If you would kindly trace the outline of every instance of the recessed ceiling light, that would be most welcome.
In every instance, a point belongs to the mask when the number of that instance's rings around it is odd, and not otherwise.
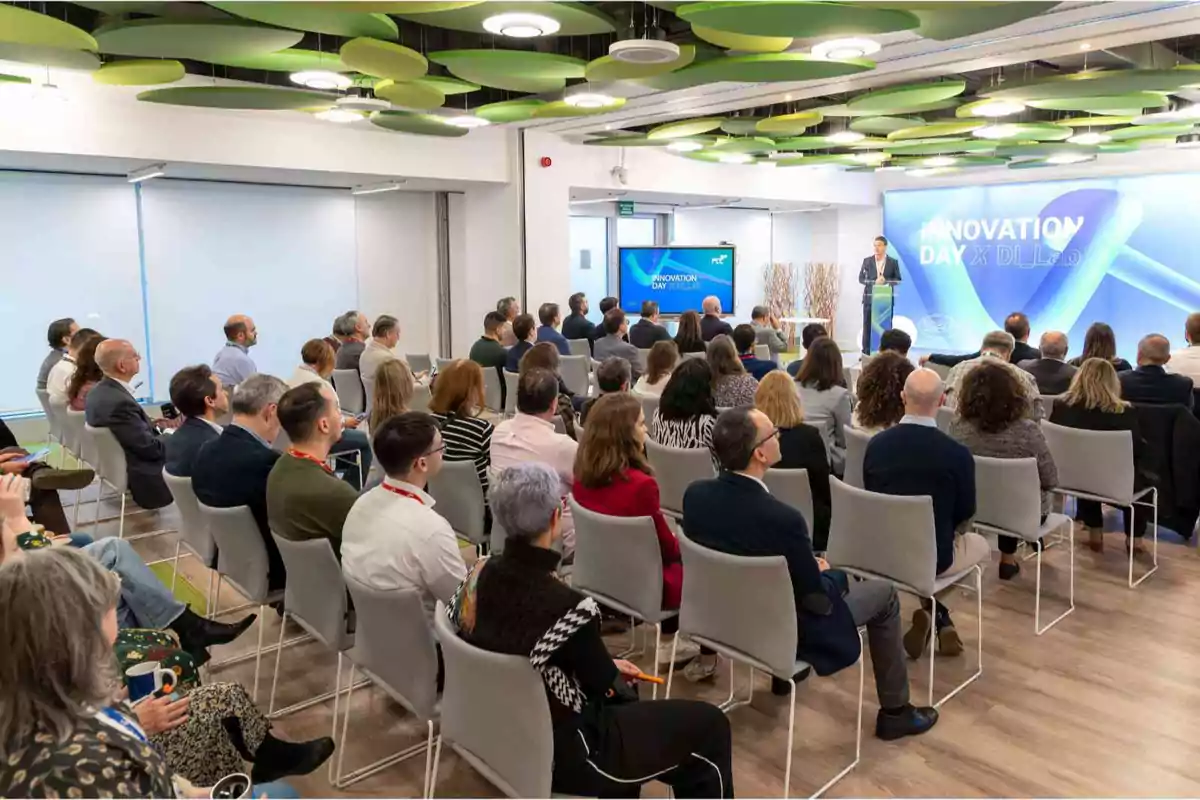
[[[464,128],[474,128],[486,126],[491,124],[489,120],[469,114],[464,114],[456,116],[445,118],[442,121],[447,124],[457,127]]]
[[[541,14],[523,13],[502,13],[486,18],[483,22],[484,29],[491,33],[516,38],[530,38],[550,35],[560,30],[560,24],[557,20]]]
[[[754,161],[754,157],[745,153],[726,153],[718,155],[718,159],[721,163],[732,164],[745,164]]]
[[[1066,142],[1083,145],[1095,145],[1104,143],[1111,140],[1111,136],[1105,133],[1088,131],[1076,134],[1068,138]]]
[[[848,130],[843,130],[832,134],[827,137],[827,141],[834,144],[851,144],[865,139],[865,134],[859,132]]]
[[[854,37],[856,38],[842,38],[827,40],[814,45],[811,49],[811,55],[820,58],[834,60],[839,60],[860,58],[877,52],[882,48],[879,43],[871,39]]]
[[[357,95],[350,95],[338,98],[335,102],[339,109],[355,111],[370,112],[391,109],[391,103],[380,98]]]
[[[923,161],[924,166],[934,168],[949,167],[955,165],[959,159],[948,156],[934,156]]]
[[[970,110],[973,116],[986,117],[1001,117],[1019,113],[1025,109],[1024,104],[1015,101],[999,100],[988,100]]]
[[[1078,48],[1082,51],[1087,51],[1091,49],[1092,45],[1087,42],[1081,42]]]
[[[1017,125],[1011,124],[995,124],[993,125],[988,125],[973,131],[973,136],[988,139],[1000,139],[1013,138],[1019,135],[1020,129]]]
[[[885,153],[877,151],[872,151],[854,154],[851,158],[860,163],[871,165],[878,165],[889,159],[889,155]]]
[[[667,149],[676,152],[694,152],[705,148],[702,143],[694,141],[681,139],[673,142],[667,146]]]
[[[1046,163],[1060,165],[1074,164],[1092,160],[1092,155],[1076,153],[1062,153],[1049,156],[1046,160]]]
[[[596,109],[603,108],[616,104],[616,99],[609,95],[598,93],[578,93],[564,97],[564,102],[568,105],[578,108],[587,109]]]
[[[314,117],[319,120],[343,124],[355,122],[363,119],[363,114],[343,108],[331,108],[315,113]]]
[[[644,65],[669,63],[679,58],[680,52],[679,46],[671,42],[654,39],[626,39],[613,42],[609,48],[609,54],[614,60]]]
[[[349,77],[336,72],[325,70],[307,70],[293,73],[289,76],[292,82],[314,90],[338,90],[345,89],[351,86],[353,82]]]

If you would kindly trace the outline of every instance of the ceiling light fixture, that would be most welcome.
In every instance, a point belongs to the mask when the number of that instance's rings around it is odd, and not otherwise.
[[[487,126],[491,124],[487,119],[470,114],[464,114],[456,116],[450,117],[441,120],[447,124],[456,127],[469,129]]]
[[[600,93],[582,92],[565,97],[563,102],[573,107],[584,109],[598,109],[607,107],[615,104],[616,99],[609,95]]]
[[[552,35],[560,29],[560,22],[550,17],[539,14],[517,12],[499,14],[486,18],[483,22],[484,29],[491,33],[516,38],[531,38]]]
[[[829,60],[840,60],[861,58],[876,53],[881,49],[881,45],[875,40],[855,37],[856,38],[842,38],[827,40],[811,46],[811,54],[816,57]]]
[[[127,174],[127,179],[129,183],[138,183],[165,175],[165,164],[158,163],[134,170]]]
[[[609,47],[609,54],[613,59],[624,62],[644,65],[668,63],[677,60],[680,56],[680,49],[675,43],[654,39],[627,39],[614,42]]]
[[[988,100],[973,108],[971,112],[973,116],[994,118],[1006,116],[1022,112],[1025,108],[1024,104],[1015,101],[1001,100]]]
[[[1087,51],[1091,49],[1092,45],[1087,42],[1081,42],[1078,48],[1082,51]]]
[[[704,148],[703,143],[684,139],[673,141],[666,149],[676,152],[686,153],[687,152],[694,152]]]
[[[871,165],[876,165],[881,164],[890,158],[888,154],[876,151],[854,154],[851,158],[860,163]]]
[[[405,179],[401,179],[372,184],[365,184],[352,187],[351,194],[357,196],[374,194],[400,190],[402,185],[406,183]]]
[[[341,110],[368,112],[387,110],[391,108],[391,103],[385,100],[378,98],[359,95],[349,95],[336,99],[335,104]]]
[[[948,156],[934,156],[923,161],[924,166],[934,168],[950,167],[956,164],[959,159]]]
[[[339,73],[326,70],[308,70],[292,73],[289,77],[292,82],[310,89],[327,91],[332,90],[342,90],[350,87],[353,83],[352,79]]]
[[[744,153],[724,153],[717,156],[720,163],[733,164],[745,164],[754,161],[754,156]]]
[[[986,139],[1002,139],[1013,138],[1019,135],[1021,129],[1017,125],[1011,124],[995,124],[982,127],[973,131],[973,136]]]
[[[363,119],[363,115],[359,112],[354,111],[343,108],[330,108],[314,113],[314,118],[324,121],[343,124],[352,123]]]
[[[1098,132],[1087,131],[1073,135],[1066,140],[1067,142],[1082,145],[1096,145],[1108,142],[1112,139],[1109,134]]]
[[[1087,154],[1073,153],[1062,153],[1049,156],[1046,160],[1046,163],[1058,165],[1066,165],[1080,163],[1092,160],[1093,156]]]
[[[850,144],[858,142],[866,138],[864,133],[848,130],[843,130],[832,134],[827,137],[828,142],[834,144]]]

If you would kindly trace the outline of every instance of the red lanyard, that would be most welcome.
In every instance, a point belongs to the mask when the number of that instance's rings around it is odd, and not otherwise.
[[[405,489],[390,485],[385,482],[381,484],[382,488],[393,493],[416,500],[419,504],[424,505],[424,502],[421,497],[416,494]]]
[[[288,455],[303,460],[309,461],[318,465],[326,472],[333,475],[332,471],[325,462],[310,454],[300,452],[290,447],[287,451]]]

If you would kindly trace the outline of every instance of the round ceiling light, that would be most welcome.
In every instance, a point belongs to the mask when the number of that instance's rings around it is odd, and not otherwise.
[[[550,17],[538,14],[526,13],[503,13],[486,18],[483,22],[484,29],[491,33],[516,38],[531,38],[552,35],[560,29],[560,22]]]
[[[857,153],[851,157],[857,162],[870,165],[879,165],[889,159],[889,155],[885,153],[877,151]]]
[[[343,124],[356,122],[364,118],[361,113],[342,108],[331,108],[315,113],[314,117],[319,120]]]
[[[293,73],[289,76],[292,82],[314,90],[341,90],[350,87],[353,82],[348,76],[335,72],[324,70],[308,70]]]
[[[972,132],[973,136],[988,139],[1000,139],[1013,138],[1020,134],[1021,130],[1017,125],[1011,124],[996,124],[984,126]]]
[[[1046,164],[1065,165],[1085,162],[1094,159],[1092,155],[1077,153],[1062,153],[1049,156],[1046,159]]]
[[[839,38],[824,41],[814,45],[811,49],[811,54],[816,57],[829,60],[842,60],[860,58],[876,53],[881,49],[881,45],[872,39],[862,38]]]
[[[928,158],[923,161],[924,166],[934,168],[940,168],[953,166],[957,163],[957,159],[949,156],[937,156]]]
[[[650,39],[628,39],[614,42],[609,46],[609,56],[614,59],[628,63],[643,65],[662,64],[672,62],[680,58],[680,48],[675,44],[670,42]]]
[[[616,99],[606,94],[596,93],[582,92],[565,97],[564,102],[570,106],[583,109],[598,109],[607,107],[616,104]]]
[[[718,155],[718,159],[721,163],[732,164],[744,164],[749,163],[755,160],[752,155],[744,153],[726,153]]]
[[[979,104],[972,109],[972,115],[982,117],[1001,117],[1019,113],[1026,109],[1023,104],[1015,101],[1005,100],[989,100]]]
[[[1066,141],[1070,143],[1084,145],[1095,145],[1105,143],[1111,140],[1111,136],[1105,133],[1088,131],[1071,136]]]
[[[668,145],[666,149],[676,152],[694,152],[703,149],[704,145],[699,142],[688,140],[677,140]]]
[[[850,144],[858,142],[866,138],[865,134],[859,132],[848,130],[841,130],[826,137],[827,141],[832,144]]]
[[[469,114],[464,114],[456,116],[450,117],[441,120],[446,124],[456,127],[469,129],[491,125],[490,121],[484,118]]]
[[[340,110],[369,112],[387,110],[391,109],[391,103],[380,98],[357,95],[352,95],[338,98],[336,104]]]

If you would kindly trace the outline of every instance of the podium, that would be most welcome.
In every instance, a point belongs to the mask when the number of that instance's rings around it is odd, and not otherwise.
[[[864,353],[870,354],[878,351],[882,333],[892,327],[896,282],[890,281],[883,284],[872,283],[865,286],[864,309],[864,330],[869,333],[864,336]]]

